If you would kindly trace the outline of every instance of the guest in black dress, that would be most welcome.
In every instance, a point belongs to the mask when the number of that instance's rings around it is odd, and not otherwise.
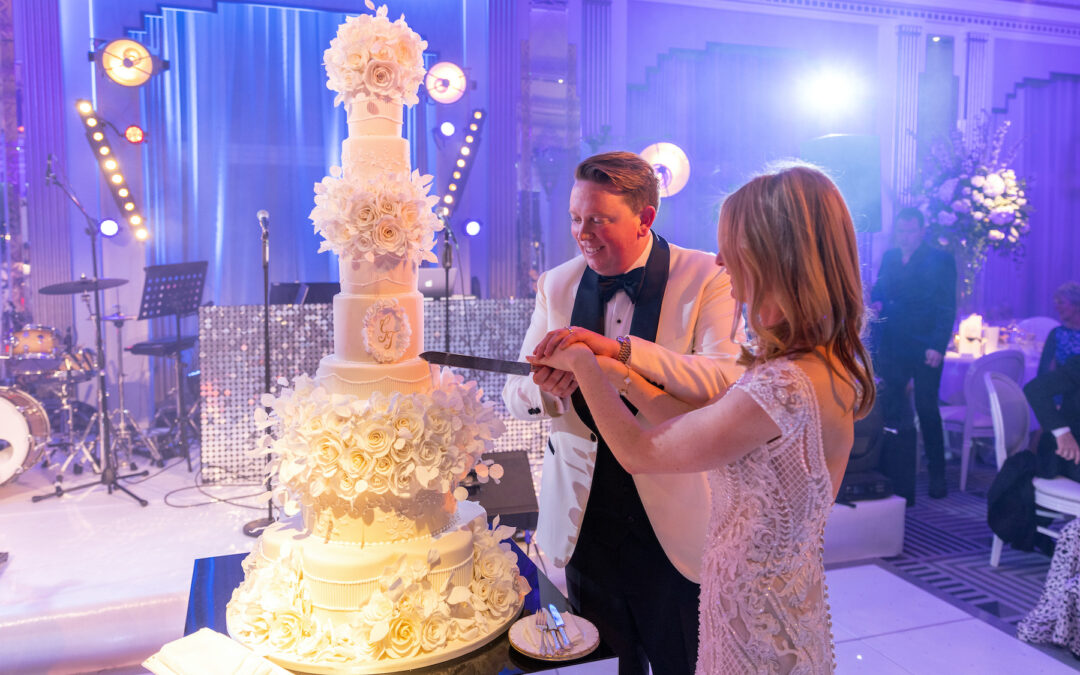
[[[893,445],[885,462],[897,494],[906,497],[910,506],[914,499],[914,420],[906,391],[909,382],[914,381],[914,400],[927,457],[930,498],[941,498],[947,495],[944,470],[944,437],[938,399],[945,352],[951,338],[956,315],[956,266],[952,255],[925,242],[925,222],[921,211],[906,207],[897,214],[893,233],[898,247],[884,252],[879,273],[871,294],[872,306],[880,315],[876,328],[875,369],[882,380],[880,393],[886,427],[897,430],[899,442]]]

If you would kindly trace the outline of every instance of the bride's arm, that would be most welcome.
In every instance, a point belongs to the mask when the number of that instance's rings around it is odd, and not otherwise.
[[[622,402],[608,375],[587,347],[574,345],[556,352],[541,362],[573,372],[600,432],[622,466],[630,473],[686,473],[714,469],[734,461],[781,434],[777,425],[749,395],[734,389],[712,404],[670,418],[651,428],[643,428]],[[664,412],[675,412],[674,398],[656,406],[669,406]]]
[[[637,409],[639,414],[652,426],[686,413],[699,406],[679,399],[654,385],[637,372],[618,360],[606,357],[597,357],[597,363],[610,384],[621,392],[625,391],[625,398]],[[625,381],[629,378],[629,384]]]

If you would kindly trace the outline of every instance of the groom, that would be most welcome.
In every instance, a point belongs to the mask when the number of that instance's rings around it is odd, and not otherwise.
[[[530,377],[510,376],[502,394],[510,413],[521,419],[553,418],[544,460],[537,536],[541,547],[557,566],[565,566],[570,603],[574,611],[594,622],[620,660],[620,673],[685,673],[692,672],[696,663],[700,566],[709,507],[705,474],[631,475],[622,469],[599,434],[571,373],[541,367]],[[569,330],[597,353],[616,358],[677,398],[703,404],[729,386],[742,370],[734,363],[739,349],[729,338],[736,310],[727,273],[709,254],[672,245],[651,231],[659,203],[658,181],[650,165],[634,153],[612,152],[589,157],[577,167],[570,199],[571,233],[583,254],[545,273],[538,279],[535,309],[521,351],[522,360],[552,333],[564,335]]]

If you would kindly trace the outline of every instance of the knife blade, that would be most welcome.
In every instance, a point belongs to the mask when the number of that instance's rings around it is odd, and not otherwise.
[[[565,630],[565,623],[558,609],[553,604],[549,604],[548,607],[549,614],[552,618],[564,645],[568,648],[572,647],[569,639]]]
[[[552,636],[557,646],[557,652],[562,652],[570,646],[562,640],[558,628],[549,609],[544,608],[543,611],[546,622],[547,630]]]
[[[437,351],[425,351],[419,355],[426,361],[433,364],[518,375],[529,375],[532,371],[532,365],[526,362],[511,361]]]

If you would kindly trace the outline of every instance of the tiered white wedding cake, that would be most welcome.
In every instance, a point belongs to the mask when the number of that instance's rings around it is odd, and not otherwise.
[[[330,86],[346,108],[349,132],[342,149],[342,164],[317,186],[312,220],[324,240],[320,250],[333,250],[340,258],[342,292],[334,298],[334,354],[323,359],[314,379],[303,376],[262,401],[273,413],[256,410],[257,420],[275,431],[255,453],[272,455],[270,470],[277,480],[274,497],[292,519],[267,529],[244,564],[246,577],[227,606],[229,634],[254,650],[290,668],[318,672],[388,672],[438,662],[475,649],[500,633],[517,614],[528,588],[505,541],[513,532],[506,526],[488,530],[485,509],[467,500],[459,482],[503,430],[490,405],[482,403],[476,385],[419,359],[423,338],[422,296],[417,290],[417,264],[430,254],[440,223],[431,210],[438,198],[428,196],[429,177],[410,171],[408,143],[401,135],[403,104],[413,105],[423,73],[422,52],[427,44],[401,20],[389,22],[384,5],[375,14],[348,18],[324,55]],[[485,465],[482,474],[498,475],[498,468]]]

